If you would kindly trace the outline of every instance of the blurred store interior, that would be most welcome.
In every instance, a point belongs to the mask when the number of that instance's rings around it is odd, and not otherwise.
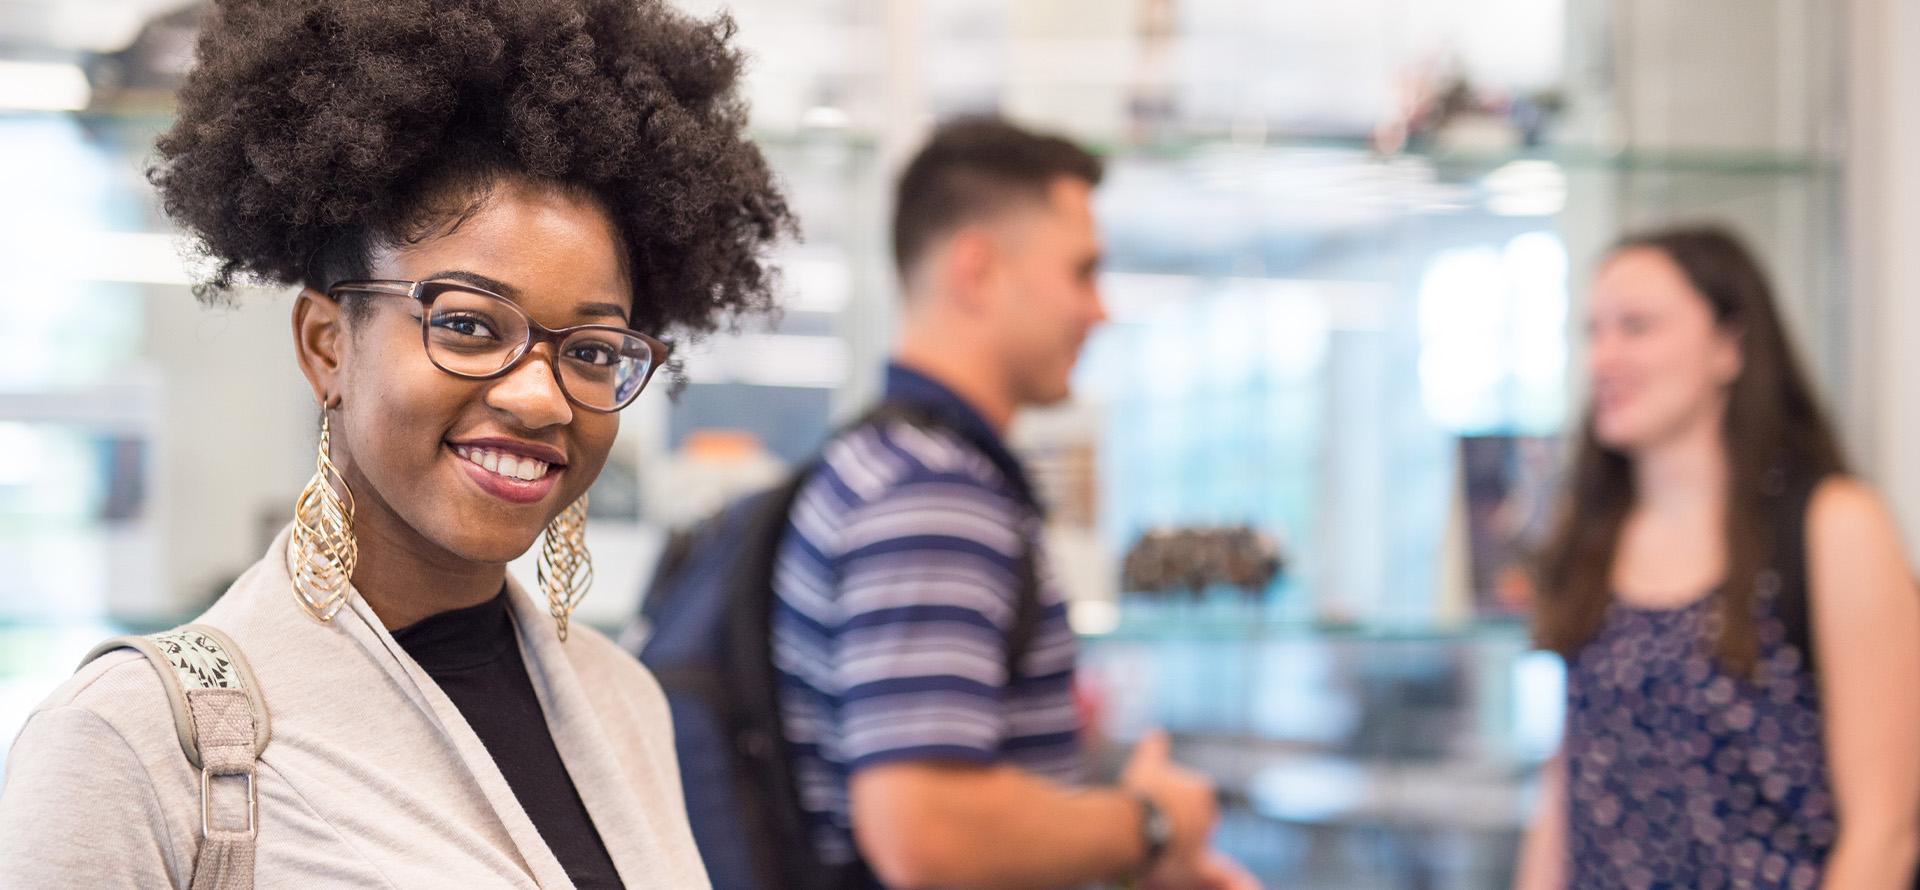
[[[664,533],[772,480],[876,393],[895,301],[884,231],[890,177],[934,120],[992,110],[1097,146],[1111,166],[1098,200],[1112,320],[1086,348],[1071,406],[1022,419],[1016,435],[1053,504],[1052,557],[1069,587],[1100,727],[1121,743],[1153,725],[1172,730],[1179,756],[1217,775],[1232,802],[1221,842],[1269,881],[1290,887],[1469,888],[1505,886],[1539,764],[1557,745],[1562,703],[1559,659],[1529,650],[1526,585],[1513,570],[1544,522],[1565,430],[1578,421],[1582,289],[1597,255],[1624,230],[1672,221],[1725,221],[1757,245],[1782,293],[1799,346],[1845,430],[1850,456],[1895,504],[1912,544],[1920,542],[1920,370],[1920,168],[1920,8],[1893,0],[1347,0],[682,0],[691,12],[731,11],[752,57],[750,97],[756,133],[797,206],[806,238],[782,250],[784,314],[691,348],[683,393],[656,386],[623,419],[620,447],[591,497],[596,581],[582,614],[613,632],[632,614]],[[233,306],[204,307],[142,175],[204,7],[178,0],[6,0],[0,3],[0,611],[0,733],[6,737],[94,641],[124,629],[157,629],[191,618],[263,550],[310,473],[317,416],[290,354],[289,292],[250,291]],[[1259,565],[1220,568],[1251,551]]]

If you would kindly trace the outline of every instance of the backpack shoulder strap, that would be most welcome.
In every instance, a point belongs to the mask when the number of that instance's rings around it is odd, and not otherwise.
[[[1040,551],[1035,539],[1042,532],[1035,517],[1023,523],[1023,548],[1016,567],[1013,619],[1006,634],[1005,663],[1009,683],[1019,676],[1021,667],[1037,636],[1044,617],[1043,580],[1039,565]],[[883,401],[844,429],[842,433],[873,424],[900,422],[923,429],[949,429],[950,425],[935,412],[911,402]]]
[[[247,705],[252,726],[250,747],[256,756],[270,740],[270,726],[267,711],[252,672],[241,651],[223,631],[205,625],[191,624],[147,636],[120,636],[108,640],[93,648],[82,660],[81,667],[118,648],[132,648],[146,657],[160,676],[169,701],[183,754],[196,769],[204,768],[196,720],[188,701],[193,693],[215,690],[237,690]]]
[[[108,640],[90,651],[82,662],[82,666],[111,651],[129,647],[143,654],[156,670],[166,690],[182,752],[200,774],[202,839],[195,861],[191,890],[252,890],[258,815],[255,780],[258,757],[271,739],[269,716],[257,682],[240,649],[222,632],[207,625],[191,624],[149,636],[124,636]],[[225,777],[244,780],[246,811],[243,818],[213,818],[214,778]]]
[[[1043,582],[1039,564],[1040,559],[1039,548],[1033,536],[1040,534],[1039,528],[1032,528],[1028,532],[1017,568],[1013,620],[1006,634],[1006,670],[1009,684],[1019,676],[1026,656],[1032,648],[1044,619]]]

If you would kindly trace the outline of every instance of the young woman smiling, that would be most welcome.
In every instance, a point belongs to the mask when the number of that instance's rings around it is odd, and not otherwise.
[[[624,409],[668,357],[660,335],[695,332],[770,302],[763,250],[791,224],[761,156],[744,137],[729,22],[694,22],[648,0],[224,0],[211,15],[152,176],[168,213],[220,263],[201,296],[220,298],[240,279],[303,285],[293,309],[293,349],[320,411],[318,468],[286,533],[199,621],[221,645],[188,667],[213,683],[243,673],[265,704],[256,763],[229,773],[188,762],[162,673],[124,649],[94,659],[35,712],[13,746],[0,808],[0,885],[11,887],[647,887],[668,890],[707,886],[685,822],[666,705],[651,677],[605,638],[566,622],[591,570],[581,537],[585,494],[607,459]],[[545,533],[538,605],[504,570]],[[245,828],[209,823],[238,794]],[[176,634],[162,648],[199,644]]]
[[[1537,635],[1568,662],[1568,717],[1563,751],[1547,767],[1543,800],[1526,847],[1518,886],[1526,890],[1634,888],[1763,888],[1889,890],[1910,887],[1920,825],[1920,603],[1892,521],[1876,496],[1844,470],[1839,448],[1791,349],[1759,265],[1737,241],[1718,229],[1679,229],[1627,239],[1602,263],[1591,290],[1587,332],[1591,403],[1565,495],[1562,525],[1544,561]]]

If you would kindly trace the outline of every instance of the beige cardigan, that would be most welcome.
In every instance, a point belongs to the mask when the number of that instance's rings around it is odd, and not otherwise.
[[[227,632],[249,658],[271,716],[272,739],[260,757],[256,886],[260,888],[459,888],[569,888],[573,887],[474,732],[449,699],[403,651],[359,596],[328,625],[317,624],[297,606],[285,567],[286,532],[199,621]],[[120,650],[88,664],[36,709],[15,741],[0,794],[0,888],[187,888],[200,830],[198,775],[183,756],[167,699],[152,665],[134,651]],[[512,611],[527,669],[558,751],[629,890],[708,888],[685,816],[667,706],[657,683],[636,661],[600,634],[578,624],[563,644],[543,610],[510,580]]]

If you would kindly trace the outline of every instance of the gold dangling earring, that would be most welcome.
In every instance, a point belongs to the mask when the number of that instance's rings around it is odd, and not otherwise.
[[[294,520],[287,549],[287,567],[297,599],[304,610],[318,622],[329,623],[350,597],[350,579],[357,563],[357,543],[353,534],[354,502],[346,481],[330,457],[330,425],[323,406],[315,474],[296,501]]]
[[[593,575],[591,558],[585,543],[588,498],[585,494],[566,508],[546,529],[540,556],[537,563],[537,579],[548,600],[549,610],[556,623],[557,634],[563,643],[568,636],[571,615],[588,591]]]

